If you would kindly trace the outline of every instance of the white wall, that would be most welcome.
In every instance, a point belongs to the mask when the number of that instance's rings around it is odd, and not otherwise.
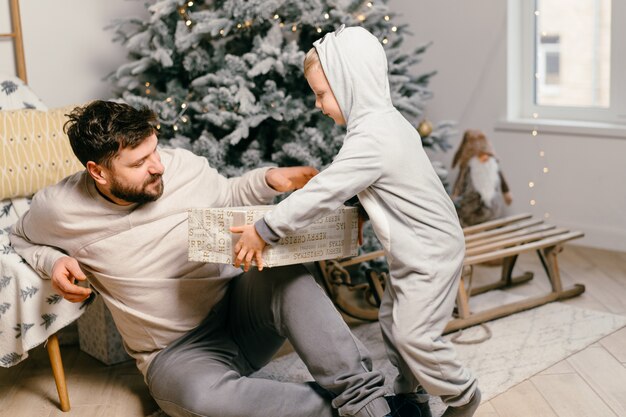
[[[111,42],[114,36],[113,30],[104,30],[115,18],[147,14],[142,0],[20,0],[20,6],[24,38],[28,84],[49,108],[73,104],[79,104],[98,98],[111,98],[110,85],[103,78],[125,61],[126,51],[120,44]],[[8,41],[0,41],[0,72],[15,74],[13,54]],[[10,30],[8,0],[0,0],[0,32],[4,33]]]
[[[434,69],[439,72],[431,84],[436,96],[429,104],[427,116],[432,120],[451,119],[458,121],[460,133],[465,128],[481,128],[492,140],[514,195],[514,202],[510,212],[532,212],[539,216],[550,212],[550,221],[583,230],[587,236],[577,243],[626,251],[626,139],[616,139],[540,133],[539,142],[533,142],[529,133],[494,131],[495,124],[506,117],[506,2],[502,0],[435,0],[427,1],[389,0],[391,10],[401,14],[397,21],[409,23],[414,34],[413,44],[434,41],[417,71],[422,72]],[[145,13],[142,0],[21,0],[21,4],[29,83],[48,106],[53,107],[110,97],[109,84],[101,79],[124,62],[126,53],[123,47],[112,43],[113,33],[102,29],[114,18]],[[533,195],[527,186],[533,172],[542,168],[542,162],[537,155],[540,148],[546,151],[550,173],[540,178]],[[13,72],[12,59],[5,45],[0,45],[0,72]],[[6,28],[7,6],[0,2],[0,31]],[[433,158],[449,163],[452,155],[451,151],[446,154],[434,154]],[[531,197],[538,201],[534,209],[528,203]],[[452,145],[458,145],[459,134]]]
[[[435,95],[428,106],[428,117],[433,120],[452,119],[457,121],[459,133],[468,128],[480,128],[491,138],[514,196],[511,213],[531,212],[539,216],[550,213],[549,221],[584,231],[587,236],[576,244],[626,251],[626,138],[618,139],[576,135],[550,134],[539,130],[539,136],[533,140],[530,132],[495,131],[495,124],[506,119],[506,75],[507,61],[506,2],[501,0],[475,0],[471,1],[445,0],[415,2],[411,1],[389,0],[389,7],[400,15],[397,21],[410,24],[415,44],[430,41],[434,43],[417,69],[421,72],[434,69],[438,71],[431,85]],[[538,150],[544,150],[550,172],[546,175],[539,174],[536,188],[531,192],[527,182],[544,166]],[[450,151],[446,155],[432,154],[433,158],[449,163],[454,151]],[[533,209],[528,202],[535,197],[537,204]],[[456,149],[461,132],[453,143]]]

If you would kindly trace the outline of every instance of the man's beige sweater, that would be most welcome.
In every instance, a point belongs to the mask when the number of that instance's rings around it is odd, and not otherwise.
[[[268,186],[265,180],[266,168],[256,169],[236,178],[227,179],[210,167],[205,159],[184,150],[159,150],[165,170],[163,177],[164,193],[157,201],[140,205],[120,206],[103,198],[86,172],[77,173],[37,193],[28,212],[19,220],[12,230],[11,241],[17,252],[43,277],[49,278],[55,261],[68,254],[78,260],[94,288],[100,293],[110,310],[128,351],[136,359],[138,368],[145,375],[151,360],[162,348],[198,325],[224,295],[229,280],[242,271],[229,265],[193,262],[187,261],[187,208],[239,206],[269,203],[278,193]]]

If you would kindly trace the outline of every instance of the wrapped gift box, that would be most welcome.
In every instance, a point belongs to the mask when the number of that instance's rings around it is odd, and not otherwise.
[[[266,246],[263,252],[264,265],[269,267],[356,256],[358,249],[358,210],[353,207],[342,207],[330,215],[322,218],[305,228],[282,238],[276,246]],[[189,241],[189,260],[194,261],[232,264],[234,259],[233,249],[240,235],[230,233],[229,227],[247,224],[253,224],[271,210],[274,206],[251,206],[241,207],[190,209],[188,213]]]
[[[81,350],[107,365],[111,365],[132,359],[124,349],[121,336],[118,331],[114,323],[110,312],[102,300],[98,295],[85,312],[78,320],[78,327],[79,345]]]

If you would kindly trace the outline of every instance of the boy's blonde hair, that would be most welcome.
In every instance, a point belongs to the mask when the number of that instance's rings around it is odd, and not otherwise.
[[[307,53],[304,60],[304,76],[306,77],[313,70],[318,68],[322,69],[318,54],[315,48],[313,46]]]

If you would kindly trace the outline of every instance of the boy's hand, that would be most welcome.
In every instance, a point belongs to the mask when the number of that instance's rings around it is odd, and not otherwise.
[[[235,257],[234,266],[239,268],[242,263],[244,263],[244,270],[246,273],[249,269],[252,259],[255,259],[259,271],[263,270],[263,264],[262,251],[266,244],[264,240],[259,236],[254,226],[255,225],[243,225],[229,228],[232,233],[240,233],[242,234],[238,242],[235,246]]]
[[[286,192],[295,190],[301,188],[314,176],[320,171],[310,166],[299,166],[297,167],[271,168],[273,169],[266,171],[265,177],[267,184],[275,190],[281,192]]]

